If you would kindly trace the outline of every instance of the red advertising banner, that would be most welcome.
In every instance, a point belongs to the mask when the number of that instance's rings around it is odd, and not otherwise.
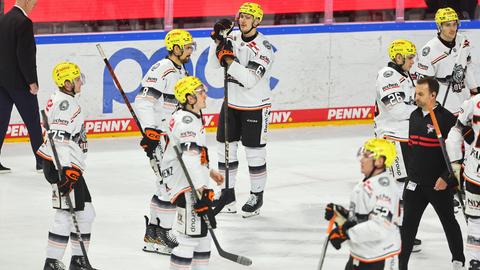
[[[270,115],[270,125],[275,126],[287,127],[292,126],[309,126],[317,124],[336,124],[343,121],[347,124],[351,124],[359,120],[369,120],[373,119],[374,110],[374,106],[356,106],[354,107],[344,107],[332,108],[312,109],[290,110],[284,110],[272,111]],[[85,127],[89,135],[94,135],[94,137],[123,136],[129,135],[133,132],[138,132],[138,128],[132,118],[124,118],[121,119],[89,120],[85,122]],[[23,124],[9,124],[6,136],[7,141],[25,140],[28,136],[27,127]],[[205,128],[216,128],[219,114],[204,114]]]
[[[164,0],[84,0],[75,4],[70,1],[60,0],[42,0],[37,2],[37,6],[30,16],[34,22],[52,22],[75,21],[105,20],[160,18],[164,18]],[[220,16],[234,16],[240,5],[247,0],[218,1],[214,2],[207,0],[173,0],[174,17],[197,17]],[[305,0],[287,1],[261,0],[256,2],[261,4],[266,14],[290,13],[321,12],[324,10],[324,0]],[[396,5],[396,0],[333,0],[333,11],[370,10],[395,9]],[[413,0],[405,0],[405,8],[426,8],[425,1]],[[10,10],[16,0],[5,0],[5,11]]]

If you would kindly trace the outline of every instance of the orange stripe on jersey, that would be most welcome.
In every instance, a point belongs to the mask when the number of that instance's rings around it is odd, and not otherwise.
[[[169,201],[173,204],[176,200],[178,197],[179,196],[184,193],[192,190],[191,187],[186,187],[188,188],[185,188],[181,190],[176,194],[175,195],[175,196]]]
[[[408,139],[404,139],[396,137],[385,135],[384,134],[384,139],[395,141],[402,142],[406,142],[410,141]]]
[[[47,160],[51,161],[53,160],[52,157],[51,157],[39,150],[36,152],[36,153],[44,159]]]
[[[395,251],[393,252],[383,256],[372,259],[366,259],[356,256],[353,254],[351,254],[352,257],[357,260],[364,263],[372,263],[384,260],[391,257],[395,256],[401,253],[401,249],[397,251]]]
[[[477,186],[480,186],[480,183],[479,182],[474,180],[470,178],[464,173],[463,175],[466,181],[467,181]]]
[[[271,104],[264,105],[257,107],[238,107],[234,105],[229,104],[228,107],[234,109],[244,111],[263,110],[262,109],[266,108],[270,108],[271,106]]]

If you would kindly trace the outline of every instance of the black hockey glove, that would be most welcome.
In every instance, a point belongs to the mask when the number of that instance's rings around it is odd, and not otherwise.
[[[338,226],[344,225],[342,224],[348,219],[349,211],[342,206],[331,203],[328,203],[325,209],[325,216],[324,216],[327,221],[329,221],[333,218],[335,218],[335,224],[336,222]]]
[[[234,59],[233,46],[230,40],[226,40],[226,41],[219,44],[216,49],[216,55],[222,67],[228,67],[228,65],[226,61],[227,58]]]
[[[341,248],[341,244],[348,239],[349,239],[349,237],[347,233],[348,229],[349,229],[355,225],[356,225],[356,222],[350,221],[346,221],[343,226],[337,226],[330,234],[330,235],[329,239],[332,245],[337,250]]]
[[[58,188],[62,196],[68,194],[74,187],[74,186],[82,175],[82,172],[78,169],[71,167],[63,167],[62,170],[61,180],[58,183]]]
[[[206,215],[207,216],[209,221],[212,228],[216,228],[216,220],[211,207],[212,207],[212,202],[214,197],[214,193],[212,189],[204,189],[201,198],[194,204],[194,209],[197,214],[202,217]]]
[[[147,156],[151,159],[153,159],[153,151],[154,153],[156,147],[158,146],[161,132],[162,131],[150,128],[145,128],[144,136],[143,137],[140,143],[141,147],[145,150]]]
[[[213,40],[223,42],[226,38],[232,31],[235,23],[228,19],[219,19],[215,24],[211,33],[211,37]]]

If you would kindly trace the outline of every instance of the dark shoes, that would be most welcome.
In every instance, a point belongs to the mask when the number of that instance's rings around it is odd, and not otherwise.
[[[11,171],[11,169],[6,167],[4,167],[0,162],[0,174],[10,173]]]
[[[43,161],[37,161],[36,166],[36,172],[41,173],[43,173]]]

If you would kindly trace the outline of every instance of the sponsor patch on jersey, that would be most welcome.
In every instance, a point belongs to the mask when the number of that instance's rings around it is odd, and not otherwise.
[[[386,70],[383,74],[384,77],[387,78],[392,76],[393,75],[393,71],[389,70],[387,72]]]
[[[426,46],[428,47],[423,48],[422,52],[422,56],[427,56],[430,52],[430,47]]]
[[[397,83],[390,83],[385,86],[383,87],[382,88],[383,91],[387,91],[392,89],[399,88],[399,84]]]
[[[382,186],[388,186],[390,184],[390,180],[386,177],[380,177],[378,180],[379,184]]]
[[[185,116],[182,118],[182,122],[186,123],[187,124],[191,123],[193,120],[194,119],[190,116]]]
[[[264,39],[263,44],[266,48],[270,50],[271,48],[272,50],[272,45],[268,42],[270,41],[265,40]]]
[[[61,102],[59,106],[60,110],[63,111],[67,110],[69,107],[69,102],[66,100],[65,100]]]
[[[146,82],[155,83],[157,82],[157,78],[152,77],[148,77],[146,80]]]
[[[266,56],[262,55],[260,55],[260,59],[264,61],[267,65],[270,63],[270,59]]]
[[[419,69],[426,70],[428,70],[428,66],[424,65],[420,63],[417,64],[419,65],[417,65]]]

